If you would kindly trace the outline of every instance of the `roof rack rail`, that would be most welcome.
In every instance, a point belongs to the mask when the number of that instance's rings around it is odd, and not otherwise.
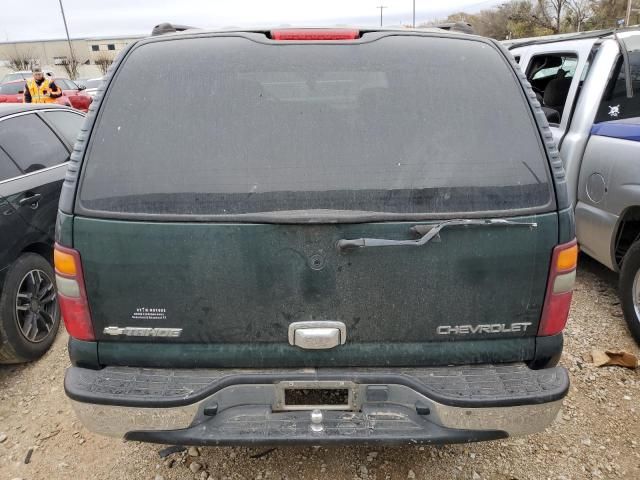
[[[640,30],[639,25],[634,25],[628,27],[616,29],[612,28],[591,31],[545,36],[531,38],[521,40],[517,39],[505,41],[502,43],[510,50],[516,48],[532,45],[540,44],[553,43],[561,41],[600,38],[611,36],[617,33]]]
[[[187,30],[197,28],[191,26],[175,24],[167,23],[169,22],[165,22],[157,25],[152,28],[151,36],[156,36],[171,33],[181,32]]]

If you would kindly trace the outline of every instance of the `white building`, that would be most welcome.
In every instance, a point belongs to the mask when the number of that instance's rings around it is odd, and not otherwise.
[[[11,60],[17,58],[28,58],[31,63],[39,65],[44,69],[53,70],[57,76],[68,77],[63,65],[70,59],[69,45],[66,39],[43,40],[14,42],[0,42],[0,78],[11,71]],[[96,37],[75,39],[71,40],[74,56],[80,64],[78,78],[84,78],[100,77],[102,73],[96,62],[106,58],[111,60],[128,44],[143,36],[127,36],[125,37]]]

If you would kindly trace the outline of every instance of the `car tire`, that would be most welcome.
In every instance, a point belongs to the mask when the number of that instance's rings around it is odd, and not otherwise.
[[[10,266],[0,293],[0,363],[17,363],[34,360],[41,357],[50,347],[56,336],[60,322],[60,313],[56,296],[55,275],[52,267],[46,259],[36,253],[25,253]]]
[[[619,293],[624,316],[633,337],[638,345],[640,345],[640,242],[633,244],[626,253],[623,260],[619,281]]]

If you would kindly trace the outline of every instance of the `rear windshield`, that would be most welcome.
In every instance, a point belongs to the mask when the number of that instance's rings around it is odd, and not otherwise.
[[[91,79],[86,81],[84,85],[86,86],[84,87],[88,89],[91,88],[98,88],[102,82],[102,78],[98,78],[100,79]]]
[[[25,86],[25,83],[10,83],[6,84],[0,85],[0,94],[9,95],[14,95],[24,90]]]
[[[348,215],[355,212],[405,216],[411,215],[520,209],[550,205],[551,195],[546,159],[533,119],[520,88],[505,59],[494,47],[478,41],[423,36],[391,36],[367,43],[347,45],[315,44],[264,44],[240,37],[191,38],[143,44],[130,53],[116,74],[98,118],[85,163],[79,198],[79,209],[130,214],[231,216],[298,212]]]
[[[31,76],[31,72],[23,72],[19,73],[13,73],[5,75],[0,81],[0,83],[8,82],[16,80],[23,80]]]

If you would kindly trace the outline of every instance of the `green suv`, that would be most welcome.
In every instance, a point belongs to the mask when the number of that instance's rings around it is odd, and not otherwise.
[[[71,368],[66,372],[65,389],[83,423],[91,430],[132,440],[185,445],[368,443],[450,443],[488,440],[540,431],[552,422],[570,385],[566,369],[557,366],[575,278],[577,250],[562,165],[540,105],[509,54],[491,39],[436,30],[282,29],[241,31],[185,31],[154,36],[135,42],[119,57],[99,90],[75,147],[60,201],[55,262],[60,307],[70,338]]]

